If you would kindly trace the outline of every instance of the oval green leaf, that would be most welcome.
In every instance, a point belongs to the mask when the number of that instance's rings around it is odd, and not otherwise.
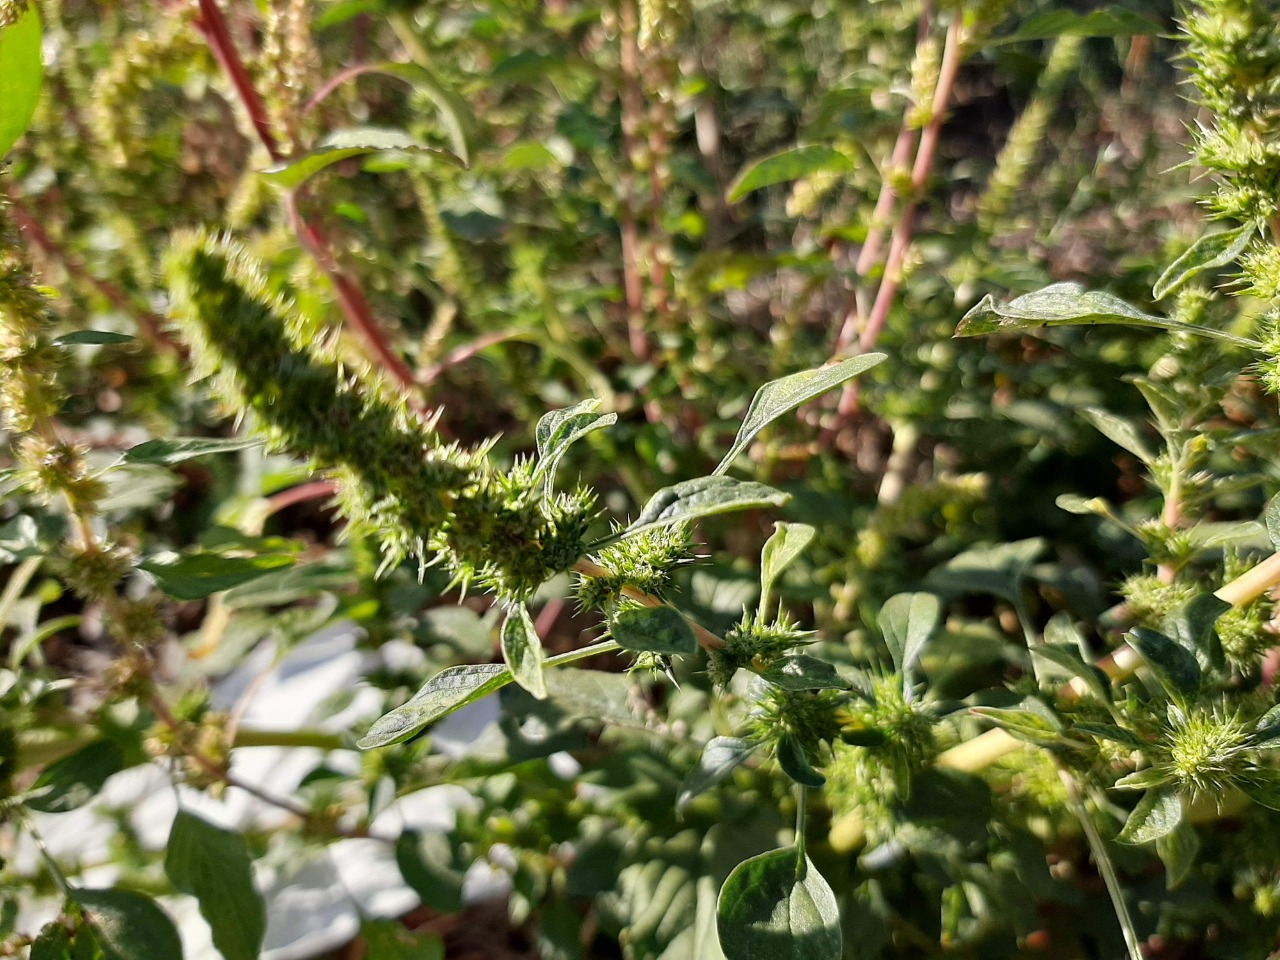
[[[24,13],[14,22],[0,28],[0,160],[4,157],[29,127],[39,99],[43,78],[42,49],[42,26],[36,2],[31,2]]]
[[[662,489],[655,493],[645,505],[636,520],[624,530],[594,543],[588,550],[594,550],[651,528],[673,525],[706,516],[746,509],[783,506],[791,496],[768,486],[750,481],[740,481],[720,476],[708,476],[682,482]]]
[[[833,689],[847,689],[850,685],[840,677],[833,665],[816,657],[801,654],[782,657],[758,672],[761,677],[780,688],[791,691]]]
[[[260,175],[271,184],[283,190],[296,189],[317,173],[341,161],[358,156],[388,152],[439,157],[464,168],[465,162],[453,153],[421,144],[403,131],[372,128],[355,129],[338,131],[327,137],[321,146],[297,158],[271,166],[261,171]]]
[[[907,594],[897,594],[885,602],[879,613],[878,624],[898,672],[904,674],[914,669],[925,646],[937,628],[941,612],[941,603],[934,594],[918,592]]]
[[[760,747],[760,743],[732,737],[714,737],[705,745],[697,766],[686,777],[677,798],[675,810],[679,813],[696,796],[722,781],[751,756]]]
[[[812,525],[801,523],[780,522],[775,522],[775,531],[764,545],[761,556],[761,592],[759,613],[763,619],[768,599],[779,576],[798,557],[814,538],[816,530]]]
[[[821,172],[843,173],[852,169],[852,162],[843,154],[830,147],[822,145],[806,145],[772,155],[752,163],[742,170],[729,187],[725,197],[729,203],[735,202],[753,191]]]
[[[792,780],[804,787],[819,788],[825,785],[827,778],[814,768],[799,740],[792,733],[784,733],[779,739],[777,746],[777,760],[782,771]]]
[[[255,887],[250,856],[245,841],[240,835],[218,827],[185,810],[179,810],[172,826],[164,864],[166,873],[175,888],[196,898],[202,915],[211,928],[214,945],[226,960],[257,960],[266,930],[266,913],[263,899]]]
[[[1153,292],[1154,299],[1161,299],[1176,291],[1199,273],[1225,266],[1236,260],[1248,245],[1256,232],[1255,224],[1246,224],[1238,228],[1202,237],[1168,267],[1154,285]]]
[[[68,892],[72,900],[78,905],[92,929],[105,960],[156,960],[162,956],[166,960],[182,960],[183,950],[181,941],[172,920],[151,898],[136,892],[117,889],[73,889]]]
[[[1182,820],[1183,812],[1182,800],[1175,788],[1171,786],[1161,786],[1150,790],[1143,796],[1128,818],[1123,828],[1116,838],[1118,842],[1135,845],[1157,840],[1173,832]]]
[[[360,749],[370,749],[386,746],[409,739],[431,723],[471,702],[499,689],[512,681],[513,677],[503,664],[479,664],[450,667],[431,678],[410,701],[384,715],[371,726],[366,736],[356,743]]]
[[[624,609],[609,623],[610,635],[624,650],[665,655],[691,655],[697,652],[697,640],[693,629],[681,614],[673,608],[664,605],[655,607],[640,607]]]
[[[717,907],[717,926],[721,948],[728,960],[838,960],[842,953],[842,939],[838,906],[832,890],[807,857],[794,848],[784,848],[765,853],[740,863],[731,873],[721,889]]]
[[[61,813],[80,807],[94,798],[108,778],[125,767],[125,758],[122,749],[113,741],[99,740],[48,766],[40,775],[32,786],[25,804],[30,809],[46,813]]]

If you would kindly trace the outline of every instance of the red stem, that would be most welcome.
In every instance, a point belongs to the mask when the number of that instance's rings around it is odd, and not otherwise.
[[[269,117],[263,102],[257,93],[232,41],[224,15],[215,0],[198,0],[200,12],[195,24],[204,33],[215,58],[235,88],[238,97],[248,113],[258,137],[274,162],[279,162],[282,157],[278,144],[271,130]]]

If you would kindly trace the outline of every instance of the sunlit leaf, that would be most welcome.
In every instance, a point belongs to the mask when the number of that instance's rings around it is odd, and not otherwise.
[[[794,148],[753,162],[743,169],[727,189],[726,198],[728,202],[733,203],[755,190],[781,183],[793,181],[817,173],[843,173],[852,169],[852,162],[843,154],[830,147],[822,145],[808,145]]]
[[[1156,299],[1161,299],[1173,293],[1201,272],[1225,266],[1236,260],[1252,240],[1258,228],[1253,224],[1246,224],[1238,228],[1202,237],[1168,267],[1153,286],[1153,294]]]
[[[1161,633],[1144,627],[1136,627],[1129,634],[1127,639],[1170,697],[1179,703],[1198,692],[1201,680],[1201,668],[1194,655],[1189,651]]]
[[[587,399],[571,407],[550,411],[539,420],[535,432],[535,437],[538,460],[535,477],[547,475],[549,484],[553,479],[559,463],[571,445],[592,431],[613,425],[617,422],[617,415],[613,413],[601,414],[596,412],[602,401],[596,399]]]
[[[453,153],[419,143],[403,131],[372,128],[360,128],[338,131],[326,137],[319,147],[296,158],[279,163],[261,171],[260,176],[273,185],[284,190],[295,189],[319,172],[341,161],[363,155],[388,152],[437,157],[459,166],[465,166],[464,161]]]
[[[662,489],[655,493],[645,505],[636,520],[624,530],[598,541],[590,547],[593,550],[649,529],[690,521],[702,517],[746,509],[783,506],[790,499],[789,495],[768,486],[751,481],[742,481],[720,476],[708,476],[682,482]]]
[[[0,28],[0,161],[5,156],[28,128],[33,118],[40,95],[43,79],[42,46],[43,31],[37,3],[31,2],[24,13],[14,22]]]
[[[1159,839],[1174,831],[1182,820],[1183,808],[1181,797],[1172,786],[1162,786],[1150,790],[1143,796],[1128,818],[1123,828],[1116,838],[1118,842],[1135,845]]]
[[[505,665],[495,664],[451,666],[431,678],[410,701],[384,715],[372,725],[367,733],[357,744],[362,750],[386,746],[409,739],[431,723],[471,702],[499,689],[512,681],[513,677]]]
[[[738,865],[724,883],[719,896],[717,922],[721,948],[728,960],[839,960],[842,953],[842,939],[838,906],[831,888],[807,857],[794,848],[783,848],[754,857]]]
[[[877,621],[897,671],[904,674],[914,669],[925,646],[937,628],[941,612],[941,604],[936,596],[929,593],[918,592],[907,594],[898,594],[889,598],[880,609]]]
[[[1062,36],[1106,37],[1159,34],[1162,29],[1160,24],[1129,9],[1112,6],[1081,13],[1068,9],[1052,9],[1030,16],[1023,21],[1015,32],[990,41],[989,45],[1035,40],[1051,39]]]
[[[181,600],[198,600],[247,582],[294,563],[295,557],[277,554],[248,557],[226,556],[210,553],[197,553],[184,556],[172,562],[146,561],[138,566],[153,576],[159,589],[168,596]]]
[[[766,603],[778,577],[804,550],[813,539],[817,531],[811,524],[780,522],[775,522],[775,531],[763,546],[761,557],[761,580],[760,617],[764,616]]]
[[[122,456],[123,463],[149,463],[171,465],[195,458],[218,453],[238,451],[262,445],[261,438],[240,437],[236,438],[194,438],[152,439],[129,448]]]
[[[693,629],[682,615],[671,607],[663,605],[655,607],[634,607],[621,610],[609,623],[610,636],[623,648],[630,651],[670,655],[691,655],[697,652],[697,640]]]
[[[758,671],[760,676],[782,689],[792,690],[848,689],[849,684],[840,677],[832,664],[812,656],[800,654],[782,657]]]
[[[62,813],[84,805],[95,797],[108,778],[124,768],[125,758],[122,749],[112,741],[100,740],[80,749],[45,768],[30,789],[25,805],[33,810],[48,813]]]
[[[543,673],[543,648],[525,604],[519,603],[513,607],[504,620],[501,630],[501,646],[503,657],[513,677],[518,684],[537,699],[546,699],[547,689]]]

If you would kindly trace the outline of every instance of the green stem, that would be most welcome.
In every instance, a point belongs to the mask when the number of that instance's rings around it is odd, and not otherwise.
[[[344,734],[309,729],[295,730],[262,730],[241,728],[236,731],[234,747],[260,747],[264,746],[285,747],[312,747],[328,750],[355,750]]]
[[[806,854],[806,836],[807,800],[808,788],[804,786],[798,786],[798,794],[795,831],[796,831],[795,843],[797,850],[798,868],[802,868]]]
[[[12,573],[0,597],[0,630],[7,623],[13,607],[42,563],[42,557],[32,557],[23,561]]]

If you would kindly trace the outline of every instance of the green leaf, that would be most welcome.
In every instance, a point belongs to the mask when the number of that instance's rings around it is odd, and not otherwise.
[[[524,603],[518,603],[507,615],[501,629],[501,646],[503,657],[515,681],[538,700],[547,698],[547,690],[543,672],[544,654],[542,644]]]
[[[1103,435],[1122,448],[1133,454],[1145,464],[1151,464],[1155,459],[1155,454],[1141,437],[1136,427],[1131,423],[1102,409],[1095,407],[1084,407],[1080,411]]]
[[[260,175],[271,184],[283,190],[293,190],[321,171],[341,161],[357,156],[388,152],[436,156],[461,167],[467,166],[463,160],[451,152],[427,146],[418,142],[403,131],[374,128],[357,128],[335,132],[324,139],[321,146],[297,158],[274,165],[263,170]]]
[[[1275,811],[1280,811],[1280,771],[1269,768],[1261,768],[1253,772],[1251,778],[1240,783],[1240,789],[1254,802],[1268,809]]]
[[[1021,585],[1033,561],[1044,551],[1045,543],[1040,537],[1005,544],[981,545],[965,551],[929,573],[925,581],[927,585],[945,594],[990,593],[1016,604],[1020,602]]]
[[[1174,617],[1168,619],[1166,624],[1176,641],[1187,650],[1203,654],[1210,664],[1222,664],[1223,654],[1216,630],[1216,622],[1232,606],[1213,593],[1205,592],[1192,597]]]
[[[723,474],[763,428],[775,420],[881,363],[887,356],[883,354],[872,353],[853,357],[827,367],[798,372],[770,382],[760,387],[753,397],[733,445],[714,471],[713,476]]]
[[[989,45],[1048,39],[1062,36],[1105,37],[1159,34],[1162,28],[1159,23],[1123,7],[1106,7],[1081,14],[1069,9],[1048,10],[1027,18],[1014,33],[989,41]]]
[[[777,742],[777,759],[780,767],[787,776],[802,786],[814,788],[822,787],[826,782],[826,778],[813,767],[799,739],[793,733],[783,733]]]
[[[1121,727],[1109,724],[1086,722],[1077,722],[1072,724],[1071,729],[1072,733],[1082,733],[1097,738],[1113,741],[1134,749],[1141,749],[1144,745],[1143,741],[1133,732]]]
[[[1171,774],[1162,767],[1149,767],[1124,776],[1116,781],[1113,786],[1118,789],[1134,790],[1154,788],[1168,784],[1172,781]]]
[[[181,600],[203,599],[294,563],[294,557],[278,554],[272,554],[250,557],[231,557],[210,553],[188,554],[170,563],[162,563],[154,560],[143,562],[139,566],[155,578],[158,588],[169,597]]]
[[[441,83],[434,73],[417,63],[399,62],[387,62],[366,66],[351,72],[356,75],[371,73],[395,77],[412,85],[426,94],[435,105],[439,119],[454,153],[465,165],[470,159],[470,143],[474,135],[475,121],[464,99]]]
[[[1166,869],[1166,886],[1168,890],[1173,890],[1180,886],[1189,875],[1200,849],[1200,841],[1194,828],[1183,819],[1178,824],[1175,829],[1156,839],[1156,850]]]
[[[905,674],[914,669],[925,646],[936,630],[941,615],[941,604],[936,596],[930,593],[918,592],[898,594],[889,598],[880,609],[878,616],[878,625],[891,654],[897,672]]]
[[[807,857],[795,848],[782,848],[746,860],[735,868],[722,886],[718,902],[717,925],[721,947],[728,960],[839,960],[842,954],[842,939],[838,906],[832,890]]]
[[[779,576],[791,563],[795,561],[814,538],[816,530],[812,525],[779,521],[774,524],[775,530],[763,547],[761,557],[761,594],[758,614],[763,618],[768,599]]]
[[[1194,334],[1221,340],[1252,349],[1259,349],[1258,343],[1209,327],[1197,326],[1143,313],[1111,294],[1088,291],[1076,283],[1059,283],[1017,298],[1007,304],[999,305],[988,295],[964,316],[957,328],[955,337],[968,337],[998,333],[1023,332],[1046,326],[1113,324],[1160,329]]]
[[[1258,721],[1251,736],[1251,745],[1263,749],[1272,749],[1280,747],[1280,704],[1269,709]]]
[[[1127,636],[1128,641],[1138,653],[1169,696],[1176,702],[1182,703],[1198,691],[1201,681],[1200,665],[1193,654],[1163,634],[1145,627],[1135,627]]]
[[[44,926],[31,944],[29,956],[29,960],[71,960],[73,946],[70,934],[64,922],[57,919]]]
[[[1182,820],[1183,814],[1182,799],[1173,786],[1161,786],[1150,790],[1145,794],[1131,813],[1116,840],[1121,843],[1136,845],[1156,840],[1173,832]]]
[[[453,850],[447,837],[437,832],[418,833],[410,830],[402,833],[395,843],[395,859],[405,883],[414,890],[426,906],[443,913],[454,913],[462,907],[463,872],[457,868]]]
[[[431,723],[474,701],[499,689],[512,681],[513,677],[504,665],[497,664],[458,665],[445,669],[430,679],[410,701],[384,715],[372,725],[364,738],[356,743],[361,750],[386,746],[409,739]]]
[[[133,446],[123,454],[120,462],[134,464],[140,463],[172,465],[191,459],[212,454],[237,451],[262,445],[263,440],[256,438],[195,438],[153,439]]]
[[[0,160],[4,157],[29,127],[39,99],[43,78],[42,49],[42,26],[36,2],[32,2],[15,22],[0,28]]]
[[[848,689],[849,684],[839,676],[832,664],[812,656],[800,654],[787,656],[777,660],[758,672],[761,677],[783,689],[795,691],[803,690]]]
[[[697,652],[697,640],[693,629],[681,614],[673,608],[664,605],[655,607],[636,607],[621,610],[609,624],[610,635],[624,650],[667,655],[691,655]]]
[[[1234,229],[1202,237],[1168,267],[1152,287],[1154,299],[1161,299],[1176,291],[1199,273],[1231,264],[1243,252],[1256,233],[1256,224],[1249,223]]]
[[[1074,645],[1045,643],[1032,646],[1030,650],[1033,656],[1047,661],[1063,669],[1070,675],[1081,679],[1090,693],[1102,703],[1110,703],[1109,679],[1099,668],[1083,659]]]
[[[211,928],[213,943],[226,960],[257,960],[266,930],[265,904],[254,883],[251,861],[245,841],[239,834],[220,828],[181,808],[172,826],[164,864],[166,874],[177,890],[196,897],[202,915]]]
[[[625,530],[596,542],[589,549],[593,550],[652,528],[666,526],[716,514],[746,509],[782,506],[790,500],[789,495],[768,486],[751,481],[740,481],[720,476],[708,476],[682,482],[662,489],[655,493],[645,505],[636,520]]]
[[[57,346],[94,345],[118,344],[136,341],[135,337],[131,335],[107,331],[82,330],[60,336],[54,339],[53,344]]]
[[[686,776],[678,795],[675,808],[678,814],[695,797],[722,781],[741,765],[760,747],[760,743],[732,737],[713,737],[704,747],[697,766]]]
[[[820,172],[842,173],[850,171],[853,166],[848,157],[830,147],[822,145],[808,145],[790,149],[753,162],[743,169],[730,185],[726,194],[726,201],[733,203],[750,193],[769,186],[792,181]]]
[[[1280,492],[1268,501],[1265,513],[1265,522],[1269,538],[1274,549],[1280,552]]]
[[[70,889],[69,895],[82,911],[94,934],[105,960],[183,960],[182,944],[172,920],[151,898],[140,893],[118,889]]]
[[[535,480],[546,473],[549,483],[553,481],[558,464],[572,444],[592,431],[613,425],[618,421],[616,413],[600,414],[596,412],[602,401],[592,397],[571,407],[550,411],[539,420],[535,430],[536,447],[539,461],[535,473]]]
[[[1046,717],[1026,709],[1012,709],[989,707],[972,707],[970,712],[990,721],[1014,737],[1037,745],[1050,746],[1062,744],[1064,740],[1061,730]]]
[[[32,786],[29,796],[24,802],[30,809],[46,813],[61,813],[80,807],[94,798],[109,777],[125,768],[125,758],[122,749],[113,741],[99,740],[52,764],[43,771]]]
[[[361,938],[364,943],[364,956],[372,960],[445,960],[445,946],[440,937],[428,931],[413,931],[397,920],[365,919],[361,925]]]

